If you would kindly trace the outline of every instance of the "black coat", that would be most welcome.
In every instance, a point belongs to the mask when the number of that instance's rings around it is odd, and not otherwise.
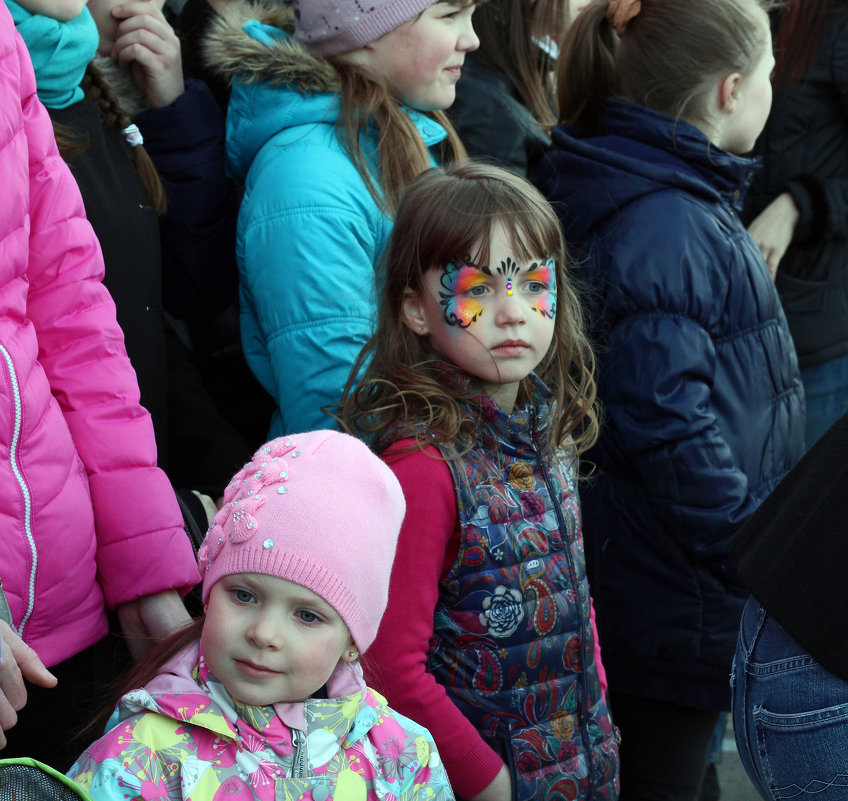
[[[827,669],[848,682],[848,592],[844,569],[848,561],[848,539],[844,531],[848,513],[848,419],[846,414],[812,448],[733,538],[730,544],[730,552],[738,561],[738,569],[757,599],[791,636]]]
[[[791,89],[776,87],[771,115],[756,148],[764,164],[748,196],[742,217],[748,225],[772,200],[784,191],[790,191],[801,214],[792,241],[780,265],[776,281],[802,368],[815,366],[848,353],[848,7],[836,0],[830,19],[826,22],[812,72]]]
[[[87,215],[101,244],[106,268],[104,282],[115,301],[118,321],[124,333],[127,351],[137,375],[142,403],[152,415],[160,465],[175,485],[196,488],[212,494],[220,493],[233,473],[251,456],[251,448],[220,416],[181,343],[170,328],[165,315],[166,308],[189,318],[211,317],[236,289],[231,272],[233,193],[225,182],[223,167],[223,116],[203,83],[188,80],[186,93],[168,108],[144,111],[136,117],[147,147],[164,181],[170,209],[163,219],[156,215],[130,156],[130,150],[119,131],[104,126],[98,107],[86,101],[49,111],[52,120],[87,138],[87,146],[68,163],[79,185]]]
[[[491,161],[524,177],[533,179],[539,162],[549,144],[549,137],[534,121],[530,111],[519,99],[507,75],[502,72],[482,65],[471,55],[466,58],[460,81],[456,84],[456,99],[447,113],[469,155]]]

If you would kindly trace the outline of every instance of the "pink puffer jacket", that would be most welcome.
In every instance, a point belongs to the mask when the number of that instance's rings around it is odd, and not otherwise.
[[[126,354],[113,303],[102,283],[103,264],[99,246],[85,215],[77,186],[57,151],[48,115],[39,102],[29,57],[4,4],[0,3],[0,392],[0,575],[17,629],[49,667],[95,643],[107,630],[105,608],[172,587],[184,591],[199,580],[192,552],[182,528],[180,512],[166,476],[158,469],[150,415],[140,405],[136,379]]]

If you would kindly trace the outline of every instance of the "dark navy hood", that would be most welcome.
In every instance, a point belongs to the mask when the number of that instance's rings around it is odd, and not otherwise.
[[[604,113],[600,130],[591,132],[564,125],[557,126],[552,133],[552,142],[542,165],[540,189],[550,196],[550,187],[558,187],[559,202],[568,204],[568,213],[559,215],[570,222],[565,236],[569,242],[584,242],[590,231],[599,227],[609,215],[650,194],[671,189],[686,191],[713,202],[724,201],[738,209],[757,165],[755,160],[736,156],[711,144],[704,134],[692,124],[640,106],[622,101],[610,100]]]

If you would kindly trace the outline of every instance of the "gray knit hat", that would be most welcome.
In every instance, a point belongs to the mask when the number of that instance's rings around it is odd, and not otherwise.
[[[294,37],[305,45],[311,54],[325,56],[349,52],[372,42],[416,16],[438,0],[292,0],[296,22]]]

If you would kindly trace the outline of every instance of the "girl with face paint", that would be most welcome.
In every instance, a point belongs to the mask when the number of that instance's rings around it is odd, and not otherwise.
[[[578,455],[594,441],[597,432],[591,355],[582,331],[580,309],[571,281],[561,229],[551,208],[529,183],[497,167],[467,164],[429,171],[410,185],[401,203],[386,260],[386,277],[377,329],[353,371],[370,361],[360,381],[350,383],[339,409],[339,420],[368,438],[392,468],[403,487],[408,507],[391,578],[388,609],[368,658],[376,687],[400,710],[424,723],[432,732],[458,796],[469,799],[618,798],[617,737],[605,701],[605,686],[584,565],[576,475]]]

